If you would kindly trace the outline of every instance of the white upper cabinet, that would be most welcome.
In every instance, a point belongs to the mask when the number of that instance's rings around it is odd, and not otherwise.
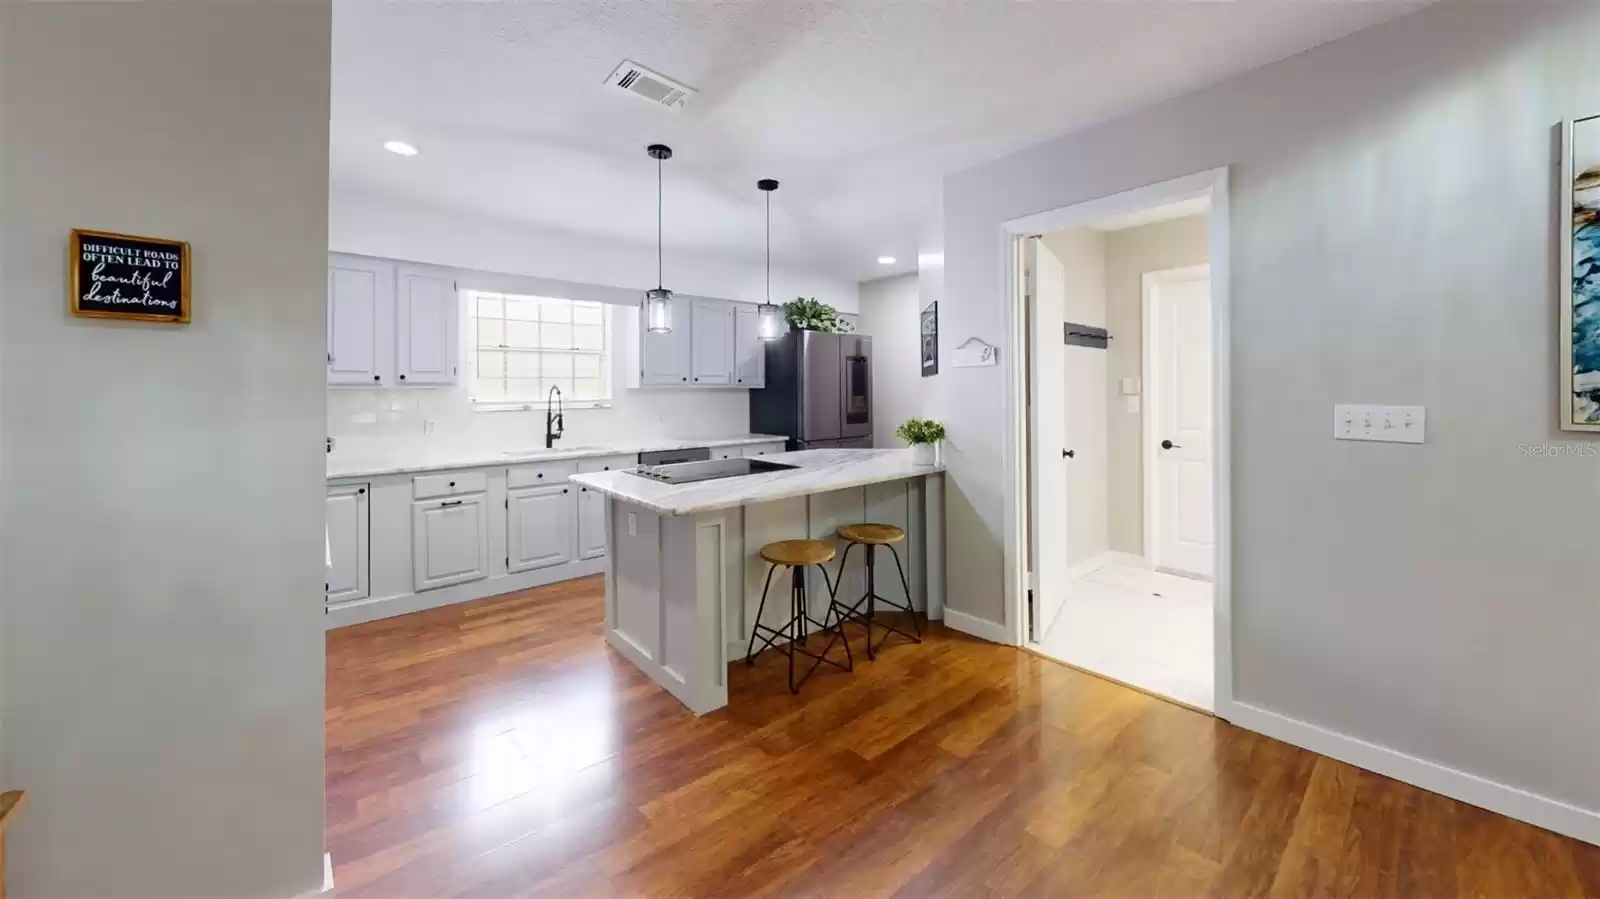
[[[665,333],[648,331],[643,322],[644,311],[642,307],[636,312],[640,319],[641,341],[641,382],[643,386],[691,386],[691,315],[690,302],[682,297],[674,297],[671,303],[671,331]]]
[[[328,274],[327,349],[328,383],[340,385],[371,385],[383,383],[385,371],[380,328],[393,307],[394,265],[383,261],[356,257],[331,257]]]
[[[374,387],[415,386],[430,387],[452,384],[457,380],[460,303],[454,281],[448,273],[379,259],[334,254],[329,260],[327,358],[329,385]]]
[[[765,342],[760,339],[759,307],[749,304],[736,304],[734,309],[733,351],[734,355],[733,365],[734,387],[764,388],[765,354]]]
[[[715,300],[696,300],[691,303],[691,339],[692,353],[691,384],[701,386],[723,386],[733,384],[734,317],[732,304]]]
[[[447,275],[402,266],[398,271],[396,315],[397,351],[397,378],[399,385],[434,386],[454,383],[456,376],[457,323],[460,313],[455,281]]]

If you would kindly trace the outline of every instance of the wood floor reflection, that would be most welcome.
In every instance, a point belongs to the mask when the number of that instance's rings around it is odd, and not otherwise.
[[[730,669],[732,707],[698,720],[602,644],[601,580],[588,579],[329,632],[327,699],[327,828],[339,898],[602,896],[1389,896],[1600,897],[1600,850],[1291,747],[1024,653],[979,642],[936,626],[923,646],[892,644],[870,664],[858,639],[855,674],[821,669],[797,699],[787,692],[781,656]]]

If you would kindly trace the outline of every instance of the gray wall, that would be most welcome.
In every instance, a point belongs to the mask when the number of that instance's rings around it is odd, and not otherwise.
[[[1162,105],[950,177],[945,183],[946,347],[973,335],[1003,342],[1004,220],[1232,164],[1234,645],[1237,699],[1322,727],[1591,810],[1600,808],[1593,754],[1600,741],[1594,662],[1600,615],[1593,572],[1595,515],[1600,506],[1600,457],[1532,458],[1524,447],[1568,438],[1556,426],[1556,125],[1562,118],[1600,112],[1600,6],[1588,3],[1446,3]],[[948,517],[949,607],[994,621],[1002,620],[1004,368],[954,370],[936,380],[932,405],[951,427]],[[1426,404],[1430,441],[1422,447],[1332,441],[1330,407],[1339,402]]]
[[[5,595],[2,785],[29,789],[33,799],[5,847],[14,899],[118,897],[291,897],[320,887],[323,838],[323,510],[324,350],[330,6],[328,0],[238,4],[186,0],[160,3],[0,3],[0,126],[6,137],[1,183],[5,198],[0,319],[0,595]],[[193,323],[185,327],[73,319],[66,311],[65,248],[73,226],[187,239],[193,246]]]
[[[918,276],[914,273],[861,282],[859,289],[860,312],[856,322],[858,332],[872,337],[872,370],[874,445],[878,447],[897,447],[905,444],[893,435],[897,426],[908,418],[921,416],[923,381],[920,369],[920,314]]]
[[[1113,232],[1106,235],[1107,296],[1108,329],[1114,337],[1108,349],[1108,513],[1111,550],[1139,555],[1144,553],[1144,517],[1142,412],[1129,412],[1119,383],[1123,378],[1143,378],[1142,328],[1143,274],[1208,263],[1207,217],[1201,215]]]

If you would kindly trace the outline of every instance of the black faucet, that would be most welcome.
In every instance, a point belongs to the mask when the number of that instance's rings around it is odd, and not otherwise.
[[[553,448],[555,440],[560,439],[564,432],[564,409],[561,392],[558,386],[552,385],[547,396],[547,415],[545,440],[547,449]]]

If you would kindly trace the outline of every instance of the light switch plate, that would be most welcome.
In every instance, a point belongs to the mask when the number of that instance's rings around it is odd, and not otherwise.
[[[1124,395],[1131,396],[1141,394],[1141,379],[1134,377],[1120,379],[1120,392]]]
[[[1334,439],[1347,440],[1420,444],[1425,442],[1426,416],[1425,407],[1418,406],[1365,405],[1361,404],[1339,404],[1334,407]]]

